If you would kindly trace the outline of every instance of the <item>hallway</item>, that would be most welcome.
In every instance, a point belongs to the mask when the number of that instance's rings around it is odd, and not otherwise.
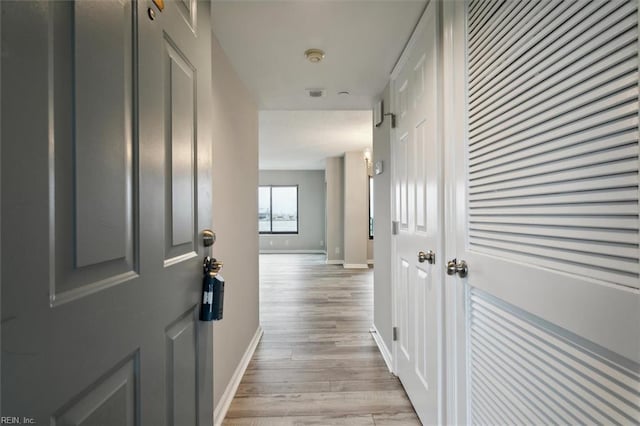
[[[325,265],[324,255],[260,255],[261,322],[264,334],[228,412],[224,425],[407,425],[420,425],[397,378],[390,374],[369,332],[372,322],[372,270],[346,270],[338,265]]]

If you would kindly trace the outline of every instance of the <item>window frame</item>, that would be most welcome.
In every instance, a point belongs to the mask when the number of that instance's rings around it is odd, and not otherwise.
[[[289,184],[287,185],[259,185],[259,189],[262,188],[269,188],[269,213],[270,231],[259,231],[259,235],[298,235],[300,227],[299,220],[299,184]],[[296,188],[296,231],[273,231],[273,200],[272,189],[274,188]]]

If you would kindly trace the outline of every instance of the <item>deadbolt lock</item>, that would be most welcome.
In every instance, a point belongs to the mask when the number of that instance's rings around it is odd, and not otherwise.
[[[461,278],[465,278],[468,274],[468,266],[466,262],[467,261],[454,259],[447,262],[447,274],[451,276],[457,274]]]
[[[212,231],[208,229],[207,229],[203,231],[202,232],[203,244],[205,247],[209,247],[213,245],[215,243],[216,239],[216,234]]]
[[[418,254],[418,260],[420,263],[424,263],[425,261],[430,264],[434,264],[435,262],[435,254],[433,251],[429,250],[426,252],[420,251]]]

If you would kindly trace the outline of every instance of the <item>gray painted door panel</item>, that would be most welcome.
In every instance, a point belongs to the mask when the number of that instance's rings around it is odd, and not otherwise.
[[[2,7],[2,286],[2,416],[32,416],[39,424],[72,425],[212,425],[211,326],[196,320],[201,290],[201,258],[206,254],[198,233],[211,223],[211,63],[209,11],[208,2],[168,1],[162,13],[149,1],[3,2]],[[147,8],[155,8],[156,20],[148,19]]]

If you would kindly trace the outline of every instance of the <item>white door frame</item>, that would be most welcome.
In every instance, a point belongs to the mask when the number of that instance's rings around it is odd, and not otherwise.
[[[445,249],[441,260],[445,262],[458,256],[459,248],[457,242],[457,230],[465,228],[466,196],[464,174],[456,169],[465,164],[467,159],[463,162],[458,159],[466,157],[465,151],[467,131],[466,90],[467,84],[466,61],[466,24],[467,2],[444,2],[443,4],[442,40],[443,46],[443,104],[444,158],[444,209],[449,214],[444,215]],[[448,424],[467,424],[469,419],[468,412],[467,365],[467,326],[464,312],[468,309],[466,280],[455,277],[445,277],[445,321],[446,339],[445,343],[446,375],[446,419]]]

